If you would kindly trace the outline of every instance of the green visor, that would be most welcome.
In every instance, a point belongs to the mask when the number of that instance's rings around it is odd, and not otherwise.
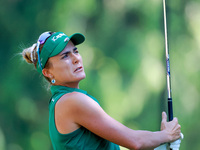
[[[37,71],[42,74],[42,70],[47,62],[49,58],[57,55],[63,50],[69,41],[70,40],[72,41],[74,45],[77,45],[83,43],[85,40],[85,36],[80,33],[76,33],[68,37],[67,35],[62,32],[57,32],[53,34],[46,40],[46,41],[42,49],[40,54],[38,54],[38,61],[36,67],[37,67]],[[37,47],[39,48],[39,41]]]

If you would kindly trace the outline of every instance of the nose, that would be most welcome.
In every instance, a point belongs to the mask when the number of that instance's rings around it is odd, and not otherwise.
[[[76,54],[72,54],[72,60],[73,64],[75,64],[79,62],[80,60],[80,55]]]

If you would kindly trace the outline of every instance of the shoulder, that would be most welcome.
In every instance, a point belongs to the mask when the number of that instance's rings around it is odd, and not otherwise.
[[[87,109],[91,107],[99,107],[97,106],[101,107],[98,104],[98,103],[88,96],[82,93],[78,92],[71,92],[73,93],[68,93],[64,95],[57,101],[56,105],[56,109],[58,109],[60,111],[75,111],[73,110],[77,111],[79,109]]]
[[[59,104],[72,103],[74,104],[79,103],[79,104],[82,103],[95,102],[93,99],[86,95],[82,93],[78,92],[72,92],[70,93],[64,94],[59,100],[57,103]]]

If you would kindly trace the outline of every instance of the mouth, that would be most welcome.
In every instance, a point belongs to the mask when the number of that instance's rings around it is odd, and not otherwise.
[[[83,67],[81,66],[77,68],[76,68],[74,72],[81,71]]]

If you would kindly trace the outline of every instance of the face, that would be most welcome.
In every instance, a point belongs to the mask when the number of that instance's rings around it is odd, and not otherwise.
[[[85,78],[85,74],[82,61],[82,58],[78,51],[78,50],[70,40],[67,45],[62,52],[61,52],[57,55],[53,57],[49,58],[50,64],[51,62],[51,66],[52,67],[48,68],[48,74],[51,79],[55,79],[56,81],[55,85],[59,85],[71,87],[76,88],[78,88],[78,85],[81,80]]]

